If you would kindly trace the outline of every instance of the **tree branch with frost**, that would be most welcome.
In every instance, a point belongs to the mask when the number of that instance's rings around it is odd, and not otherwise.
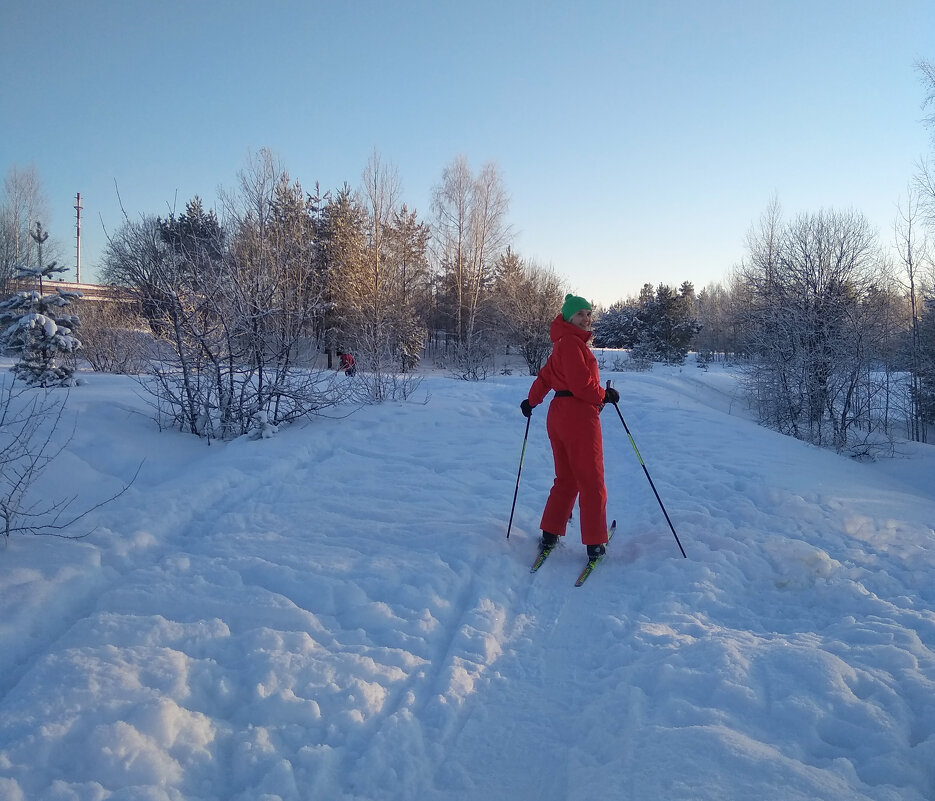
[[[30,498],[30,491],[70,442],[74,434],[74,427],[62,444],[55,445],[55,436],[60,427],[67,397],[56,397],[48,390],[41,394],[18,384],[16,377],[3,378],[0,393],[0,532],[6,538],[18,533],[44,534],[69,539],[78,539],[91,534],[67,535],[56,533],[68,529],[91,513],[123,494],[134,482],[142,466],[142,462],[129,482],[117,493],[83,511],[70,515],[66,514],[77,499],[77,495],[54,501]]]

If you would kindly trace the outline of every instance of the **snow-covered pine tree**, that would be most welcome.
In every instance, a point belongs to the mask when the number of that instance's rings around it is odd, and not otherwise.
[[[599,314],[593,325],[595,347],[618,348],[631,349],[640,338],[640,322],[638,316],[638,308],[634,300],[627,301],[618,301]]]
[[[30,234],[39,246],[38,266],[18,269],[14,278],[34,282],[36,288],[18,292],[0,303],[0,346],[5,354],[18,355],[20,360],[11,368],[16,377],[31,386],[49,387],[74,385],[73,368],[57,362],[60,357],[73,353],[82,346],[74,332],[80,324],[79,316],[64,311],[73,301],[81,297],[80,292],[58,290],[54,293],[45,294],[43,283],[53,274],[66,271],[53,262],[43,267],[40,247],[48,236],[37,221],[35,232]]]

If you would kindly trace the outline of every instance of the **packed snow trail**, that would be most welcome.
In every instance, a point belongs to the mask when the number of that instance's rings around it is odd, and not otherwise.
[[[0,625],[0,801],[99,799],[436,799],[857,799],[921,801],[935,797],[935,532],[935,459],[927,448],[905,446],[910,459],[867,466],[774,434],[745,419],[729,374],[689,369],[614,376],[625,416],[689,556],[683,560],[616,416],[603,415],[610,516],[619,522],[609,555],[582,589],[571,586],[585,556],[575,524],[539,573],[530,575],[540,512],[553,477],[543,409],[534,413],[511,538],[504,538],[524,426],[518,406],[531,379],[507,375],[476,384],[429,376],[418,398],[288,428],[272,439],[207,446],[180,435],[155,432],[129,379],[94,375],[68,399],[80,422],[62,465],[80,477],[78,488],[106,497],[146,454],[141,476],[126,494],[93,514],[94,534],[75,544],[19,537],[0,553],[0,590],[11,611]]]

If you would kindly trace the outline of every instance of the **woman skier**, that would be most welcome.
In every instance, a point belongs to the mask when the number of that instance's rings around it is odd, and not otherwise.
[[[524,416],[531,417],[532,409],[541,403],[550,390],[556,391],[547,413],[547,430],[553,452],[555,477],[541,520],[542,537],[539,550],[551,549],[564,534],[577,497],[579,504],[581,538],[591,560],[604,553],[607,540],[606,501],[601,429],[599,414],[605,403],[617,403],[620,395],[614,388],[602,388],[597,362],[588,345],[591,335],[591,305],[585,298],[567,294],[561,312],[550,325],[550,337],[553,343],[552,353],[540,370],[521,406]]]

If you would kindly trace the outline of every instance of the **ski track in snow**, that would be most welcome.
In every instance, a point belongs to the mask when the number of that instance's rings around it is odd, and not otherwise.
[[[78,543],[16,538],[0,554],[0,589],[10,611],[0,627],[0,801],[86,799],[597,799],[857,799],[921,801],[935,797],[935,597],[932,583],[935,500],[888,465],[885,471],[778,436],[747,419],[729,374],[658,370],[615,376],[623,413],[690,558],[682,557],[612,407],[603,416],[609,508],[619,527],[608,556],[582,589],[571,586],[585,559],[576,522],[538,574],[530,576],[539,516],[553,476],[543,408],[533,414],[511,538],[504,538],[524,431],[518,405],[532,379],[502,375],[478,385],[429,376],[423,384],[428,399],[365,408],[347,419],[320,419],[288,428],[272,439],[207,446],[175,433],[155,433],[126,379],[94,375],[68,402],[82,417],[63,459],[78,472],[77,485],[106,498],[147,456],[137,482],[120,498],[90,515],[95,533]],[[917,460],[935,481],[934,457]]]

